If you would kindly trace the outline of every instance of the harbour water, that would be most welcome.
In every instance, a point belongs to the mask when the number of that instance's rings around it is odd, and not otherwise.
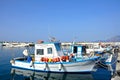
[[[16,46],[16,48],[2,47],[1,45],[0,50],[0,80],[111,80],[111,76],[110,72],[103,68],[98,68],[98,70],[96,71],[94,71],[90,73],[83,73],[85,74],[81,73],[83,74],[79,73],[55,73],[39,72],[33,71],[20,69],[14,68],[12,68],[10,64],[10,60],[15,57],[23,56],[22,51],[23,53],[23,50],[27,48],[31,54],[32,53],[34,52],[34,47],[21,47],[17,48]]]

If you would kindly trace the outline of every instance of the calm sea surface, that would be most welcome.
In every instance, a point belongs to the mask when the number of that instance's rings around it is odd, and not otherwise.
[[[15,57],[23,56],[22,52],[24,51],[22,50],[26,49],[25,47],[19,48],[12,48],[4,47],[0,46],[0,80],[109,80],[111,79],[110,72],[105,69],[101,68],[100,68],[95,72],[82,74],[78,73],[80,74],[66,73],[68,74],[64,73],[52,73],[42,72],[38,72],[27,70],[22,69],[12,68],[10,64],[10,60]],[[34,47],[27,47],[27,48],[31,54],[32,53],[34,52]]]

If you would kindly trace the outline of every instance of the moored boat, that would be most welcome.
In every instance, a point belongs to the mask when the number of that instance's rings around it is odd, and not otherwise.
[[[31,56],[31,55],[26,52],[28,51],[25,51],[23,52],[25,56],[26,57],[19,57],[15,58],[10,61],[13,67],[16,67],[26,69],[39,71],[52,72],[89,72],[93,71],[94,66],[95,66],[97,61],[99,60],[100,56],[97,54],[92,53],[92,56],[91,53],[87,54],[84,52],[86,52],[86,48],[85,47],[80,45],[76,46],[77,45],[72,45],[71,48],[72,52],[67,54],[64,54],[64,53],[61,48],[61,43],[59,42],[52,42],[46,43],[42,42],[44,43],[35,44],[35,48],[34,55]]]

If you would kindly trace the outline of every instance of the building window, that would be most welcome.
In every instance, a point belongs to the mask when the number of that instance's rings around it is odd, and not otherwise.
[[[37,49],[37,55],[44,55],[44,49]]]
[[[48,54],[52,54],[52,48],[47,48]]]

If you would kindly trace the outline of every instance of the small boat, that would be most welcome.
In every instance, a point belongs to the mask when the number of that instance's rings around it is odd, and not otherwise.
[[[2,46],[15,48],[16,47],[28,47],[29,45],[30,44],[31,46],[32,43],[24,43],[12,42],[4,42],[6,43],[2,43]]]
[[[86,53],[95,52],[103,52],[107,50],[107,51],[111,51],[109,50],[113,48],[109,47],[111,46],[107,47],[108,46],[104,47],[106,46],[101,43],[97,43],[99,44],[92,44],[91,48],[87,48],[86,51]]]
[[[108,70],[109,71],[110,71],[112,76],[114,76],[116,72],[116,66],[118,55],[118,53],[113,53],[107,52],[103,54],[102,57],[98,60],[97,65],[98,66]]]
[[[99,53],[92,53],[86,54],[86,50],[85,46],[77,45],[72,45],[71,48],[71,53],[65,54],[64,53],[61,48],[61,43],[59,42],[51,42],[45,43],[47,42],[41,42],[43,43],[35,44],[35,48],[34,55],[32,55],[28,54],[27,50],[23,51],[23,55],[24,53],[25,57],[18,57],[11,60],[10,62],[13,68],[14,67],[25,69],[38,71],[49,72],[66,72],[71,73],[69,72],[73,73],[72,72],[74,73],[79,72],[89,72],[93,71],[94,68],[96,64],[96,61],[97,63],[99,59],[100,60],[101,55],[98,55],[101,53],[97,54]]]

